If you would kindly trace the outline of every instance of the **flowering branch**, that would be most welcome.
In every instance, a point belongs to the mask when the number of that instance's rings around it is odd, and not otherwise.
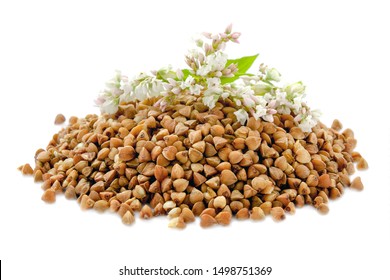
[[[235,103],[237,107],[235,114],[238,120],[243,124],[252,116],[257,119],[261,118],[272,123],[274,114],[292,114],[296,123],[303,131],[308,132],[317,124],[318,113],[311,110],[303,101],[305,94],[305,87],[302,82],[298,82],[284,86],[280,85],[280,73],[274,68],[269,68],[261,63],[258,73],[252,75],[248,72],[258,55],[248,56],[237,59],[230,60],[224,51],[227,43],[232,42],[237,44],[241,33],[233,32],[230,24],[224,32],[219,34],[203,33],[204,38],[195,40],[196,48],[191,50],[185,57],[185,61],[190,69],[180,69],[173,71],[171,67],[161,69],[150,74],[141,73],[131,80],[117,71],[113,79],[106,83],[106,88],[96,101],[102,112],[113,114],[117,112],[119,104],[124,104],[134,101],[140,101],[157,97],[158,101],[155,105],[164,110],[167,105],[184,96],[192,95],[196,97],[200,97],[206,106],[213,110],[219,100],[229,99]]]

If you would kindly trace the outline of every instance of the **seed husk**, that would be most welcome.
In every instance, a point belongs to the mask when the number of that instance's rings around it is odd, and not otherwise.
[[[192,149],[193,148],[197,150],[201,153],[203,154],[204,153],[206,148],[206,144],[205,141],[200,141],[192,145]]]
[[[322,203],[318,206],[317,210],[318,208],[319,213],[324,215],[328,213],[329,212],[329,208],[327,204],[323,203]]]
[[[174,192],[172,193],[171,194],[171,199],[178,205],[182,204],[182,203],[186,197],[186,193],[184,192]]]
[[[244,188],[244,197],[246,198],[250,198],[256,195],[257,193],[257,191],[249,185],[245,185]]]
[[[162,166],[158,165],[156,165],[154,169],[154,175],[156,179],[160,182],[162,182],[166,177],[167,179],[168,173],[168,172],[166,168]]]
[[[76,194],[75,189],[74,187],[70,185],[71,186],[67,186],[65,193],[64,192],[65,198],[70,199],[75,199],[77,198]]]
[[[208,214],[204,214],[200,216],[200,226],[204,228],[210,227],[216,224],[217,224],[217,219]]]
[[[236,214],[236,218],[239,220],[244,220],[249,219],[250,216],[248,208],[243,208],[239,210]]]
[[[310,171],[308,167],[304,165],[301,164],[299,165],[295,168],[295,173],[299,178],[304,179],[305,179],[310,175]]]
[[[360,170],[364,170],[368,169],[368,164],[366,160],[362,157],[361,157],[358,162],[357,165],[357,169]]]
[[[222,170],[221,175],[221,183],[227,185],[231,185],[237,182],[237,178],[235,174],[230,170]]]
[[[205,214],[209,215],[213,217],[217,216],[216,215],[216,210],[213,208],[205,208],[200,215],[201,216]]]
[[[127,212],[123,215],[122,219],[122,223],[126,225],[130,225],[134,223],[135,222],[135,218],[131,211],[125,211]]]
[[[189,184],[189,181],[185,179],[175,179],[177,180],[173,181],[173,185],[176,191],[178,192],[182,192],[186,190]]]
[[[175,159],[177,151],[177,148],[174,146],[167,146],[169,147],[165,147],[162,151],[162,154],[166,160],[171,161],[173,161]]]
[[[184,170],[179,164],[175,164],[172,169],[171,174],[171,179],[173,180],[178,179],[182,179],[184,176]]]
[[[353,178],[351,185],[351,188],[356,190],[361,191],[364,189],[364,186],[361,180],[360,176]]]
[[[22,165],[20,169],[23,175],[32,175],[34,172],[30,165],[30,164],[27,163],[27,164]]]
[[[332,184],[331,181],[329,174],[324,174],[320,176],[318,180],[318,186],[323,188],[327,188],[331,187]]]
[[[39,153],[36,158],[39,161],[45,163],[49,161],[50,161],[51,157],[51,156],[50,152],[46,151],[43,151]]]
[[[335,119],[332,124],[331,127],[333,129],[337,131],[341,130],[342,128],[342,123],[337,119]]]
[[[177,217],[175,217],[171,219],[168,225],[168,227],[172,228],[183,229],[186,227],[186,224],[183,218],[184,217],[179,216]]]
[[[270,175],[274,180],[278,180],[282,179],[283,175],[284,174],[282,170],[276,167],[271,166],[269,169]]]
[[[305,134],[302,132],[301,128],[297,127],[293,127],[290,129],[290,133],[293,138],[297,140],[301,140],[305,138]]]
[[[288,165],[286,158],[283,156],[281,156],[276,159],[274,163],[275,167],[279,168],[280,170],[285,171],[287,169]]]
[[[229,225],[231,222],[232,216],[231,212],[226,211],[222,211],[215,216],[215,220],[216,220],[218,224],[225,226]]]
[[[65,116],[62,114],[57,114],[54,121],[54,124],[58,125],[63,124],[66,120]]]
[[[85,210],[93,208],[93,207],[95,203],[96,202],[92,200],[88,195],[84,194],[83,194],[81,198],[80,207],[83,210]]]
[[[190,223],[195,221],[195,217],[193,212],[188,208],[183,208],[181,213],[180,216],[183,220],[186,223]]]
[[[302,148],[296,152],[296,160],[301,163],[303,164],[308,163],[310,162],[311,158],[310,154],[306,149]]]
[[[196,163],[203,159],[203,155],[200,151],[196,150],[198,149],[190,148],[188,153],[190,161],[193,163]]]
[[[172,209],[168,212],[168,217],[172,219],[173,218],[179,217],[182,211],[183,210],[179,207],[176,207]]]
[[[189,139],[191,144],[194,144],[200,141],[201,141],[202,137],[202,133],[201,130],[194,130],[196,131],[191,131],[188,136]]]
[[[265,218],[265,214],[262,208],[260,207],[253,207],[253,208],[250,214],[250,219],[257,221],[264,220]]]
[[[109,208],[109,202],[105,200],[99,200],[95,202],[93,207],[96,211],[100,212],[104,212],[105,211]]]
[[[270,212],[272,217],[274,221],[278,222],[284,220],[285,218],[285,213],[283,209],[284,208],[278,207],[273,207]]]
[[[295,204],[293,202],[289,202],[287,206],[286,206],[284,210],[286,211],[284,212],[291,214],[291,215],[295,214]]]
[[[253,151],[257,150],[260,146],[261,142],[260,138],[255,136],[251,136],[245,139],[245,143],[249,150],[253,150]]]
[[[135,158],[136,153],[133,147],[131,146],[127,146],[125,147],[121,147],[118,149],[119,153],[118,152],[119,158],[120,160],[125,161],[129,161]]]
[[[265,215],[266,215],[270,214],[272,206],[272,203],[268,201],[263,203],[260,206],[260,207],[263,211]]]
[[[203,202],[201,201],[199,201],[195,203],[192,208],[192,211],[195,216],[200,216],[200,215],[205,208],[205,206]]]
[[[34,173],[34,182],[41,182],[43,181],[43,177],[42,177],[43,175],[41,170],[36,170]]]
[[[151,155],[149,151],[144,147],[143,146],[139,154],[138,158],[138,162],[140,163],[147,162],[151,161]]]
[[[46,190],[43,194],[41,198],[43,198],[41,199],[47,203],[54,203],[56,201],[56,197],[55,190],[51,188],[50,188]]]
[[[215,149],[218,150],[222,148],[226,145],[228,141],[224,138],[218,136],[214,136],[216,137],[213,137],[213,141]]]
[[[214,199],[213,204],[214,208],[219,209],[223,209],[226,205],[226,198],[223,196],[218,196]]]
[[[231,164],[237,164],[243,159],[243,155],[242,152],[238,151],[234,151],[230,153],[229,154],[229,160]]]
[[[201,202],[203,200],[204,196],[202,192],[195,188],[194,187],[190,194],[189,198],[191,203],[195,205],[197,202]]]

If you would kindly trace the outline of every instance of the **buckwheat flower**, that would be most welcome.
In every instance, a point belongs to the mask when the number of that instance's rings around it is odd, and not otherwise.
[[[133,87],[133,85],[128,81],[127,77],[125,77],[121,79],[120,84],[120,88],[123,92],[124,94],[128,94],[132,91]]]
[[[148,86],[144,81],[141,81],[134,89],[134,98],[137,100],[143,101],[144,100],[147,98]]]
[[[204,87],[198,84],[194,84],[190,86],[189,89],[190,94],[198,96],[200,95],[201,91]]]
[[[264,101],[267,103],[270,103],[273,99],[274,101],[274,95],[269,92],[266,93],[262,96]]]
[[[186,80],[182,82],[181,81],[180,88],[184,90],[184,89],[188,88],[194,84],[195,82],[194,78],[190,75],[186,78]]]
[[[223,90],[219,87],[211,87],[213,88],[208,88],[203,94],[204,96],[202,100],[204,104],[205,105],[212,109],[214,108],[216,103],[223,92]]]
[[[275,106],[268,106],[271,108],[276,108],[279,113],[284,114],[290,114],[291,110],[290,108],[294,107],[293,106],[293,105],[287,98],[287,93],[278,89],[275,92],[274,100],[270,102],[274,102],[275,104]]]
[[[227,55],[224,53],[220,51],[218,51],[213,54],[208,55],[206,58],[206,63],[211,66],[212,71],[221,71],[225,68],[227,61]]]
[[[101,111],[104,113],[113,114],[117,112],[118,110],[118,101],[117,99],[114,99],[110,100],[106,100],[101,106]]]
[[[166,100],[164,98],[160,98],[153,106],[161,109],[161,111],[165,111],[167,105],[168,105]]]
[[[203,47],[204,41],[203,43],[203,39],[204,35],[197,33],[199,34],[194,34],[191,39],[192,43],[197,47],[199,48]]]
[[[241,35],[241,33],[239,32],[235,32],[230,35],[231,41],[236,42],[234,43],[239,43],[238,39]]]
[[[260,79],[260,77],[255,75],[254,76],[242,75],[238,81],[242,83],[243,85],[247,86],[251,86],[253,87]]]
[[[277,112],[281,114],[290,114],[291,112],[290,106],[289,108],[287,105],[279,105],[277,108]]]
[[[132,92],[125,92],[119,96],[119,102],[120,104],[124,103],[128,103],[128,102],[132,101],[133,97],[133,96]]]
[[[287,95],[292,96],[296,96],[300,94],[303,94],[305,90],[305,87],[302,82],[296,82],[292,84],[291,84],[286,87],[285,88],[285,92],[286,90]]]
[[[202,35],[208,39],[212,39],[212,33],[208,32],[203,32]]]
[[[208,88],[219,87],[221,83],[221,82],[220,78],[216,77],[212,78],[207,78],[207,86]]]
[[[252,87],[256,95],[264,95],[266,93],[271,91],[273,87],[270,83],[262,81],[259,81],[252,86]]]
[[[245,87],[239,90],[239,93],[242,97],[243,102],[244,106],[251,108],[255,106],[258,102],[254,95],[254,91],[249,87]]]
[[[225,99],[229,97],[230,95],[230,93],[226,91],[224,91],[221,95],[222,98]]]
[[[229,24],[225,29],[225,34],[230,34],[232,31],[232,24]]]
[[[212,109],[214,108],[216,103],[218,100],[218,96],[214,95],[207,95],[209,96],[204,96],[202,100],[204,105],[208,106],[211,110]]]
[[[271,81],[279,82],[280,80],[280,73],[274,68],[271,69],[266,72],[266,78],[264,79]]]
[[[321,112],[318,110],[310,110],[311,114],[312,115],[314,119],[318,121],[321,115]]]
[[[225,50],[226,46],[226,42],[223,41],[219,43],[216,48],[217,50],[221,51]]]
[[[268,111],[266,115],[262,117],[263,119],[264,120],[269,122],[273,122],[274,121],[274,117],[273,116],[274,112],[272,111],[273,112]]]
[[[114,77],[110,80],[106,82],[106,84],[107,90],[112,91],[114,91],[120,88],[120,84],[122,76],[121,73],[121,71],[117,70],[116,69]]]
[[[303,97],[305,96],[301,95],[297,95],[299,96],[294,97],[292,103],[291,102],[291,107],[292,111],[296,114],[301,111],[303,103]]]
[[[249,117],[248,112],[243,109],[240,109],[233,113],[236,115],[238,121],[243,125],[244,125],[246,121],[247,121]]]
[[[176,75],[179,80],[182,80],[184,78],[184,74],[182,70],[181,69],[177,69],[176,71]]]
[[[95,101],[95,105],[100,107],[106,100],[104,96],[103,95],[99,95],[97,99]]]
[[[305,116],[304,117],[300,122],[298,125],[300,127],[303,132],[311,132],[311,130],[317,123],[317,122],[310,114]]]
[[[203,65],[198,69],[196,73],[197,75],[205,77],[206,76],[211,72],[212,68],[210,65],[206,64]]]
[[[267,115],[267,108],[262,105],[258,105],[254,108],[256,109],[253,114],[254,117],[257,121],[260,117],[261,118],[266,115]]]
[[[162,81],[158,79],[154,78],[152,78],[151,84],[152,86],[148,94],[149,97],[156,97],[160,95],[163,90]]]

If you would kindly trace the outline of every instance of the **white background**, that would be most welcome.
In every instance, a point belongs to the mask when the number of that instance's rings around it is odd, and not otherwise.
[[[215,266],[273,266],[272,275],[263,279],[389,279],[390,216],[389,89],[389,74],[388,10],[384,1],[277,1],[198,1],[2,1],[0,5],[0,44],[1,148],[0,255],[4,279],[126,279],[118,275],[118,270],[124,266],[202,268],[211,270]],[[258,61],[276,67],[287,81],[303,80],[307,86],[308,104],[323,111],[322,121],[328,125],[338,117],[346,127],[352,128],[358,141],[357,149],[365,156],[370,166],[368,171],[358,173],[366,186],[363,192],[348,190],[342,198],[330,203],[330,213],[324,217],[307,206],[281,223],[274,223],[269,217],[265,222],[236,221],[226,228],[218,227],[205,230],[195,224],[182,231],[168,229],[166,217],[145,222],[138,219],[132,227],[124,226],[116,215],[80,211],[76,202],[60,197],[53,206],[41,202],[41,187],[15,170],[26,161],[32,164],[35,149],[46,146],[52,134],[60,129],[52,124],[56,114],[83,116],[99,112],[92,102],[116,68],[131,76],[139,72],[158,68],[170,64],[176,67],[184,67],[184,55],[189,46],[192,35],[203,31],[220,32],[230,23],[234,23],[234,30],[242,32],[241,44],[228,47],[227,51],[231,58],[260,53]],[[254,279],[254,277],[209,277],[202,279]],[[163,279],[188,279],[192,277],[167,277]]]

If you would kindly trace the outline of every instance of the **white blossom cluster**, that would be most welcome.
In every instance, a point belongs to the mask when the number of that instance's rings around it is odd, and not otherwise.
[[[131,80],[117,71],[113,79],[106,83],[106,88],[96,101],[102,112],[112,114],[117,112],[119,104],[125,104],[132,101],[141,101],[155,97],[160,97],[155,105],[164,110],[166,106],[182,95],[193,95],[202,98],[203,103],[211,109],[215,107],[218,101],[228,98],[235,103],[238,109],[235,113],[237,120],[244,124],[252,116],[257,119],[262,119],[272,123],[274,114],[292,114],[296,123],[304,132],[308,132],[317,124],[318,112],[311,110],[303,101],[305,94],[305,86],[300,82],[295,83],[284,86],[280,84],[280,74],[276,69],[267,67],[262,64],[257,74],[251,74],[247,73],[257,56],[243,57],[239,59],[229,60],[227,54],[223,52],[227,42],[233,42],[237,43],[241,33],[233,32],[229,25],[223,33],[216,34],[204,33],[204,37],[212,42],[206,43],[201,39],[196,40],[196,48],[189,51],[186,57],[186,62],[190,69],[180,69],[173,71],[171,67],[161,69],[150,74],[142,73]]]

